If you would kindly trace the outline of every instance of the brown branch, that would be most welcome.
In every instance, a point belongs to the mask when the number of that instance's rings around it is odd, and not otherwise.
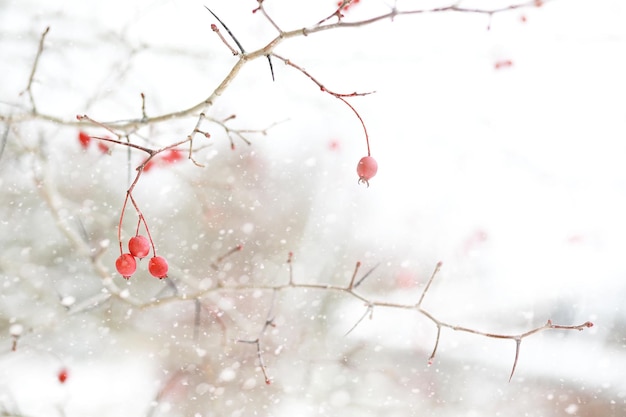
[[[369,314],[371,320],[373,317],[373,305],[369,304],[365,312],[358,320],[344,335],[345,336],[349,335]]]
[[[289,252],[287,261],[289,273],[289,285],[292,286],[294,285],[293,276],[293,264],[292,266],[293,258],[293,252]]]
[[[509,378],[509,382],[511,381],[515,371],[518,362],[521,344],[521,338],[517,338],[513,340],[515,340],[516,346],[515,355],[511,373]]]
[[[147,114],[146,113],[146,98],[144,93],[143,92],[140,94],[142,103],[141,107],[142,115],[142,120],[147,120],[148,118]]]
[[[442,265],[441,261],[437,263],[435,268],[432,273],[423,291],[417,304],[416,305],[417,308],[420,308],[426,294],[430,288],[431,285],[436,275],[439,271]]]
[[[241,53],[238,60],[221,82],[209,95],[206,99],[187,108],[182,110],[163,114],[147,118],[123,120],[107,122],[106,125],[122,130],[135,128],[149,124],[156,124],[195,115],[201,112],[205,113],[223,93],[233,80],[239,73],[245,64],[258,58],[270,55],[276,56],[273,52],[278,45],[287,40],[295,37],[306,36],[319,32],[341,28],[350,28],[366,26],[388,19],[392,20],[398,16],[408,16],[418,14],[454,12],[491,15],[512,10],[529,7],[536,7],[535,0],[493,9],[464,8],[457,5],[453,5],[437,8],[400,11],[393,8],[390,12],[367,19],[351,22],[339,21],[335,23],[323,24],[282,32],[263,47],[253,52]],[[79,124],[74,121],[51,115],[36,112],[32,113],[10,116],[0,115],[0,121],[6,121],[11,117],[15,123],[36,119],[70,126]]]
[[[226,258],[230,257],[231,255],[235,253],[243,250],[243,244],[239,244],[234,247],[230,249],[225,253],[217,258],[212,264],[211,262],[211,267],[216,270],[220,269],[219,268],[219,264],[223,262]]]
[[[21,95],[27,92],[31,105],[31,110],[33,114],[37,114],[37,111],[32,90],[32,86],[39,61],[44,49],[44,43],[46,35],[49,33],[50,27],[49,25],[41,35],[38,48],[28,81],[27,86],[20,94]]]
[[[437,332],[434,349],[428,359],[429,364],[433,363],[439,345],[442,327],[456,331],[464,332],[480,336],[499,339],[508,339],[521,342],[525,338],[545,330],[576,330],[580,331],[592,327],[593,323],[588,321],[579,325],[563,325],[553,324],[550,319],[543,325],[532,329],[520,334],[515,335],[486,332],[466,327],[451,324],[438,319],[431,313],[421,307],[422,302],[442,264],[438,262],[425,287],[418,303],[414,305],[372,300],[356,292],[354,286],[355,277],[359,266],[358,262],[348,287],[329,284],[301,283],[295,283],[291,272],[292,262],[292,254],[287,260],[290,267],[290,275],[288,284],[274,285],[252,285],[218,286],[203,290],[195,294],[186,294],[182,296],[187,299],[194,297],[202,297],[211,293],[222,292],[253,291],[257,290],[272,291],[274,295],[279,291],[289,289],[297,289],[331,291],[346,294],[363,302],[367,307],[366,311],[360,318],[345,334],[349,335],[369,314],[371,318],[374,307],[383,307],[416,311],[433,322],[437,328]],[[178,300],[178,296],[149,301],[140,307],[145,308],[165,303]],[[261,350],[260,343],[260,338],[264,333],[269,325],[274,322],[268,318],[258,338],[253,340],[238,340],[243,343],[258,344],[257,349]],[[518,362],[520,348],[518,344],[516,351],[511,378]]]
[[[239,48],[241,52],[241,54],[245,55],[245,51],[241,44],[230,30],[215,13],[206,6],[205,7],[218,21],[224,28],[228,33]],[[219,33],[216,26],[215,25],[211,25],[212,30],[216,32],[224,42],[225,43],[230,47],[223,37]],[[232,47],[231,50],[233,50]]]
[[[256,9],[253,10],[253,14],[259,11],[261,11],[262,14],[271,25],[277,30],[279,34],[283,34],[284,32],[269,15],[266,10],[264,6],[264,0],[257,0],[259,5]]]
[[[432,364],[434,360],[439,343],[441,332],[441,326],[437,324],[437,331],[434,348],[429,358],[428,359],[428,365],[432,365]]]
[[[1,158],[3,154],[8,140],[8,136],[10,131],[11,125],[10,120],[7,124],[6,129],[2,136],[0,140],[0,158]]]
[[[211,30],[217,34],[220,39],[229,49],[234,56],[240,55],[239,54],[239,52],[232,47],[224,37],[219,30],[219,29],[216,24],[211,24]]]
[[[317,23],[318,26],[321,25],[336,16],[339,22],[343,16],[341,12],[345,8],[353,1],[351,0],[341,0],[343,1],[339,4],[337,9],[331,14]]]
[[[271,380],[267,371],[267,368],[264,362],[263,355],[263,351],[261,345],[261,340],[268,328],[269,327],[274,327],[274,319],[273,312],[277,291],[272,292],[272,298],[270,303],[270,307],[268,312],[263,326],[256,339],[252,340],[246,340],[240,339],[236,341],[239,343],[243,343],[252,344],[256,345],[256,352],[260,367],[264,376],[265,383],[268,385],[271,384]]]
[[[351,280],[347,288],[347,289],[351,291],[353,289],[356,276],[361,265],[361,261],[357,261],[354,271],[352,275]]]
[[[363,283],[365,279],[369,277],[380,264],[378,264],[372,268],[367,272],[355,283],[353,288],[357,288],[358,287]]]

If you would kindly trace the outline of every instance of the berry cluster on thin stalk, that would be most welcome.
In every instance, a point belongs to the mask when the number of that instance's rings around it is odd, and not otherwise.
[[[133,190],[141,173],[141,168],[137,176],[131,186],[127,191],[123,206],[121,212],[118,227],[118,240],[120,251],[120,255],[116,261],[116,269],[125,279],[129,279],[136,271],[136,258],[142,259],[148,255],[152,248],[152,256],[149,261],[148,265],[148,269],[151,275],[157,278],[162,279],[167,277],[168,267],[167,260],[163,257],[157,255],[156,248],[144,216],[132,195]],[[127,204],[129,200],[135,209],[138,216],[138,221],[135,235],[128,240],[128,252],[124,252],[122,237],[122,228]],[[140,235],[140,229],[142,225],[145,229],[147,236]]]
[[[142,146],[107,137],[89,137],[91,138],[123,145],[141,150],[149,154],[148,158],[138,167],[136,176],[126,192],[119,219],[117,235],[120,253],[115,262],[116,271],[127,281],[137,270],[137,261],[149,255],[151,249],[152,255],[148,263],[148,270],[151,275],[160,279],[167,278],[169,266],[165,258],[157,255],[155,244],[144,216],[132,194],[144,169],[150,164],[155,156],[166,150],[173,152],[178,143],[156,151]],[[127,207],[129,200],[135,209],[138,219],[135,234],[128,240],[125,252],[122,230]],[[108,126],[98,122],[85,115],[77,115],[79,121],[86,120],[105,128],[117,136],[122,137]],[[142,109],[145,113],[145,97],[142,93]],[[146,236],[139,233],[142,226],[145,230]]]

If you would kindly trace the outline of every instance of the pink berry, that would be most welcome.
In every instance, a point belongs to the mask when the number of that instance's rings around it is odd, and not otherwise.
[[[168,264],[165,258],[158,256],[156,256],[150,259],[148,267],[150,274],[157,278],[161,279],[167,277],[168,268]]]
[[[120,256],[116,261],[116,269],[125,279],[129,279],[132,274],[136,271],[136,261],[134,257],[129,253],[125,253]]]
[[[361,158],[357,166],[357,173],[359,177],[359,183],[364,182],[369,186],[369,180],[376,175],[378,166],[376,161],[373,157],[369,156],[364,156],[366,157]]]
[[[140,258],[147,256],[150,250],[150,242],[146,237],[139,235],[136,236],[132,237],[129,241],[128,245],[129,251],[133,256]]]

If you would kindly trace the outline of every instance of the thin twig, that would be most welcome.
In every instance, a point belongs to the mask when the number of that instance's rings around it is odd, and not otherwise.
[[[374,270],[381,264],[377,264],[361,277],[361,279],[355,283],[353,288],[356,288],[361,285],[362,282],[374,272]]]
[[[434,348],[429,358],[428,359],[428,365],[432,365],[433,362],[438,348],[441,332],[441,326],[437,324],[437,331]]]
[[[520,350],[521,342],[522,338],[516,338],[514,340],[516,344],[515,356],[514,361],[509,379],[509,383],[510,382],[513,376],[518,362]]]
[[[354,270],[349,284],[347,288],[348,290],[352,290],[353,286],[354,288],[354,284],[356,277],[356,276],[361,265],[361,261],[357,261],[356,265]]]
[[[10,130],[11,125],[10,120],[8,124],[7,122],[7,127],[0,140],[0,158],[1,160],[7,141],[8,141],[8,137]]]
[[[369,136],[364,120],[359,113],[346,99],[346,97],[352,97],[369,95],[375,92],[357,93],[358,92],[349,93],[338,93],[328,89],[312,75],[303,68],[290,60],[274,53],[271,54],[273,56],[282,61],[287,65],[296,69],[306,76],[318,86],[322,92],[325,92],[338,99],[348,106],[356,116],[360,122],[364,131],[367,148],[367,155],[371,156]]]
[[[230,257],[231,255],[235,253],[243,250],[243,244],[239,244],[230,249],[225,253],[219,256],[211,265],[212,269],[218,270],[219,268],[219,264],[223,262],[226,258]]]
[[[240,43],[230,30],[221,20],[214,12],[205,5],[204,7],[213,15],[229,34],[235,43],[236,43],[240,50],[242,55],[245,55],[245,51],[241,44]]]
[[[326,22],[336,16],[339,22],[343,16],[341,12],[344,8],[350,4],[352,0],[341,0],[343,1],[339,4],[337,9],[331,14],[317,23],[317,26],[319,26]]]
[[[291,252],[289,252],[287,261],[289,272],[289,285],[293,285],[294,284],[293,277],[293,267],[292,263],[293,259],[293,253]]]
[[[436,275],[439,271],[442,265],[442,261],[438,262],[429,279],[423,291],[417,304],[416,303],[416,307],[420,308],[422,303],[424,299],[424,298],[430,287]]]
[[[372,305],[368,305],[366,310],[365,312],[358,320],[344,335],[345,336],[349,335],[369,314],[371,320],[373,312],[373,307]]]
[[[196,298],[194,300],[195,311],[194,309],[194,324],[193,339],[196,344],[198,342],[199,334],[199,330],[201,323],[201,311],[202,305],[200,299]]]
[[[268,63],[270,68],[272,79],[272,81],[275,81],[275,78],[271,56],[270,54],[267,55]]]
[[[27,87],[19,94],[21,95],[25,92],[27,92],[31,105],[31,109],[33,114],[37,114],[37,111],[32,91],[32,85],[34,81],[36,71],[38,66],[39,60],[43,52],[44,48],[44,44],[45,38],[51,28],[48,26],[41,35],[37,52],[31,71],[28,81]]]
[[[144,93],[143,92],[140,94],[142,103],[141,107],[142,115],[142,120],[147,120],[148,118],[147,114],[146,113],[146,98]]]
[[[270,303],[270,307],[267,314],[264,324],[258,335],[256,339],[252,340],[237,340],[237,342],[242,343],[252,344],[256,345],[256,351],[259,362],[260,367],[264,376],[265,383],[268,385],[271,384],[271,379],[269,376],[263,357],[263,351],[261,345],[261,340],[265,333],[268,327],[274,326],[274,318],[273,311],[275,303],[277,291],[272,292],[272,298]]]
[[[266,19],[278,32],[280,34],[284,33],[283,31],[269,15],[265,9],[264,6],[264,0],[258,0],[259,5],[256,10],[255,8],[252,13],[256,13],[257,11],[261,11],[261,12]]]
[[[217,34],[220,39],[229,49],[234,56],[238,55],[240,53],[232,47],[224,37],[219,30],[219,29],[216,24],[211,24],[211,30]]]

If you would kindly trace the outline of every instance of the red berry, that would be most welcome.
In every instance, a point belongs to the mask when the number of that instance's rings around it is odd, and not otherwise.
[[[364,182],[369,186],[369,180],[376,175],[378,166],[376,161],[373,157],[369,156],[364,156],[366,157],[361,158],[357,166],[357,173],[359,176],[359,183]]]
[[[161,279],[167,277],[168,268],[168,264],[164,257],[156,256],[150,259],[148,267],[150,274],[157,278]]]
[[[139,235],[132,237],[129,241],[128,246],[130,254],[141,259],[149,254],[150,248],[150,242],[146,237]]]
[[[58,380],[61,384],[65,383],[68,377],[68,372],[66,368],[62,368],[58,373],[57,376]]]
[[[78,139],[79,139],[80,144],[83,149],[87,149],[90,143],[91,139],[91,137],[86,133],[82,131],[79,131]]]
[[[110,147],[104,143],[102,142],[98,142],[97,145],[98,149],[101,153],[106,154],[110,153]]]
[[[163,162],[171,164],[180,161],[184,158],[183,152],[177,149],[170,149],[169,151],[163,154],[162,158]]]
[[[136,261],[134,257],[129,253],[125,253],[120,256],[116,261],[116,269],[125,279],[129,279],[132,274],[136,271]]]

